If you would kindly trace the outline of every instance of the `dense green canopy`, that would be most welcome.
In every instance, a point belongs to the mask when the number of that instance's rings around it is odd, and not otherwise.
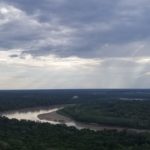
[[[135,133],[128,133],[124,131],[120,132],[114,131],[106,131],[96,132],[88,130],[82,130],[80,131],[72,127],[68,127],[60,125],[56,125],[56,126],[48,124],[49,123],[36,123],[28,121],[9,120],[5,118],[0,118],[0,150],[149,150],[150,148],[150,134],[143,133],[139,134]]]
[[[87,104],[80,104],[72,106],[65,107],[64,109],[59,111],[61,114],[69,116],[73,118],[78,121],[89,123],[94,123],[107,125],[116,126],[126,127],[133,128],[146,129],[150,129],[150,101],[133,101],[125,100],[127,101],[116,100],[118,101],[112,100],[114,101],[104,101],[94,102]]]

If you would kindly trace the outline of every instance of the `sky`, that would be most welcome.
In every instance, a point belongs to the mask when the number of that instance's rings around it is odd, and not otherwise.
[[[0,0],[0,89],[42,89],[97,88],[150,88],[150,16],[150,0],[64,0]]]

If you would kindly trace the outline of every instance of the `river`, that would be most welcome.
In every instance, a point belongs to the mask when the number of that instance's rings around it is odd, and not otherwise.
[[[57,124],[65,124],[67,126],[72,126],[77,128],[78,129],[89,129],[97,131],[100,131],[105,129],[112,130],[114,129],[120,131],[125,129],[131,131],[141,132],[145,132],[148,130],[127,129],[129,128],[120,127],[108,126],[104,126],[96,124],[89,124],[78,122],[69,117],[63,116],[57,113],[57,111],[65,107],[64,105],[58,106],[45,107],[33,108],[23,109],[15,111],[8,111],[2,114],[1,115],[6,117],[10,119],[25,120],[27,120],[39,122],[45,122],[56,125]]]

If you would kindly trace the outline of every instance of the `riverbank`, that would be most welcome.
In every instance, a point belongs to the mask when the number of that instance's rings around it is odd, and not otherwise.
[[[1,115],[4,116],[10,119],[24,120],[28,120],[38,122],[46,122],[52,124],[63,124],[67,126],[72,126],[80,130],[81,129],[88,129],[96,131],[101,131],[105,129],[108,130],[113,130],[122,131],[124,130],[131,131],[139,133],[146,132],[150,132],[150,130],[134,129],[123,127],[112,126],[106,125],[100,125],[92,123],[86,123],[75,121],[75,120],[71,118],[58,113],[59,109],[60,110],[67,106],[65,105],[56,105],[54,106],[46,107],[28,108],[19,110],[11,111],[6,112]]]
[[[37,116],[40,114],[50,113],[54,111],[56,111],[60,109],[64,108],[64,105],[52,105],[54,106],[43,107],[27,108],[17,110],[9,111],[2,112],[1,115],[2,116],[6,117],[10,119],[24,120],[28,120],[38,122],[48,122],[52,124],[57,124],[54,122],[52,122],[44,120],[40,120]]]
[[[58,113],[58,109],[57,111],[49,112],[51,113],[39,114],[37,117],[41,120],[45,120],[49,121],[58,122],[60,124],[64,124],[68,126],[73,126],[78,129],[88,129],[96,131],[109,130],[115,130],[119,131],[128,130],[126,131],[141,133],[146,132],[150,132],[150,130],[138,129],[129,128],[123,127],[112,126],[106,125],[100,125],[93,123],[86,123],[78,122],[71,118]]]

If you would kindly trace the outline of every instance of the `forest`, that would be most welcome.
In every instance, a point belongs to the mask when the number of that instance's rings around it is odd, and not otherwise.
[[[150,98],[150,90],[107,90],[91,89],[73,90],[69,89],[71,90],[0,90],[0,112],[8,110],[13,110],[18,109],[31,107],[46,106],[54,105],[59,104],[80,104],[95,103],[99,103],[99,101],[101,101],[120,100],[120,98],[138,99],[149,100]],[[78,98],[74,99],[74,96],[78,96]]]
[[[59,113],[70,117],[78,121],[88,123],[96,123],[101,125],[116,126],[121,127],[125,127],[139,129],[150,129],[150,101],[146,101],[144,100],[140,101],[122,100],[115,100],[111,101],[104,101],[94,102],[86,104],[79,104],[71,106],[65,107],[64,109],[60,110],[59,109]]]
[[[23,121],[18,121],[14,119],[13,120],[9,120],[6,118],[0,118],[0,150],[149,150],[150,148],[150,134],[146,133],[129,133],[125,131],[118,132],[114,130],[110,131],[105,130],[97,132],[85,129],[81,130],[81,131],[76,129],[73,127],[68,127],[61,125],[51,125],[47,123],[37,123],[29,121],[21,120]]]
[[[49,106],[59,104],[75,104],[64,109],[62,112],[73,117],[78,120],[88,122],[105,123],[113,125],[124,125],[137,128],[148,128],[150,112],[149,108],[150,104],[149,100],[150,96],[150,90],[81,90],[32,90],[30,91],[0,91],[0,113],[10,110],[16,110],[30,107]],[[23,120],[19,121],[15,119],[10,120],[10,119],[0,116],[0,150],[150,150],[150,132],[141,133],[133,132],[125,130],[121,131],[113,130],[94,131],[87,129],[78,130],[74,127],[68,127],[64,125],[52,125],[48,123],[43,123]],[[129,125],[128,121],[132,119],[135,120]],[[142,124],[137,124],[137,122],[144,121],[146,121]],[[130,100],[120,100],[120,98],[128,99]],[[106,119],[101,120],[101,116]],[[92,116],[97,115],[94,117]]]

